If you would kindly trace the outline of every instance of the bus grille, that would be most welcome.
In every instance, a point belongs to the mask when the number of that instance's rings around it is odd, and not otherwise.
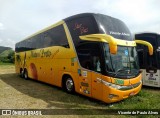
[[[126,91],[124,90],[128,90],[138,87],[141,83],[141,81],[135,84],[133,84],[129,86],[121,86],[119,90]]]

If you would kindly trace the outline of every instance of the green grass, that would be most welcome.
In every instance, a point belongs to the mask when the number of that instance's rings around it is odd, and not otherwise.
[[[130,109],[160,109],[160,90],[156,89],[157,90],[152,90],[152,91],[146,88],[142,88],[142,89],[138,95],[132,97],[122,101],[117,104],[118,103],[114,104],[114,107],[113,108],[119,109],[117,108],[123,109],[127,109],[125,108]]]
[[[13,63],[8,63],[0,62],[0,65],[4,65],[6,66],[9,65],[7,66],[14,65]]]

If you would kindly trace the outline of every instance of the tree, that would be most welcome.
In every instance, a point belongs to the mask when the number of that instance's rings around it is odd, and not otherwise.
[[[1,53],[0,56],[0,60],[1,62],[10,63],[14,63],[15,59],[14,55],[15,53],[11,48],[10,50],[6,50]]]
[[[7,57],[10,63],[14,63],[15,59],[15,55],[14,57],[15,53],[13,50],[9,52],[8,57]]]

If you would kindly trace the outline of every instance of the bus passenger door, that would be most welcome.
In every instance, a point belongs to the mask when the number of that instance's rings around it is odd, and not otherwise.
[[[102,84],[100,80],[102,79],[102,75],[99,73],[93,72],[92,75],[92,97],[100,100],[102,99],[103,90],[101,89],[103,89]]]
[[[98,99],[102,91],[100,89],[102,88],[99,88],[100,84],[97,80],[97,78],[101,78],[101,60],[102,60],[101,56],[100,43],[90,42],[84,43],[80,43],[82,44],[77,47],[77,52],[80,64],[83,69],[79,69],[80,72],[78,72],[82,74],[81,75],[79,78],[80,84],[80,92],[88,96],[93,96]],[[94,89],[94,93],[93,91]]]
[[[89,96],[101,100],[102,98],[102,93],[103,91],[102,92],[102,88],[103,90],[102,85],[100,80],[102,79],[102,75],[99,73],[93,71],[87,70],[81,70],[81,76],[79,76],[80,89],[80,93],[84,95]]]

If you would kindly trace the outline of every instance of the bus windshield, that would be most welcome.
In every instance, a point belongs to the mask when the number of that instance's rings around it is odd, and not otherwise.
[[[105,62],[106,71],[108,74],[112,74],[114,77],[123,78],[131,78],[136,77],[139,73],[139,69],[138,58],[136,50],[136,48],[134,47],[118,46],[117,54],[110,54],[109,49],[109,47],[107,43],[104,43]]]
[[[147,41],[153,45],[154,50],[153,55],[149,55],[147,47],[143,45],[139,44],[137,46],[138,55],[140,64],[140,68],[143,69],[147,69],[147,71],[151,69],[152,71],[152,69],[154,70],[158,69],[160,65],[159,64],[158,59],[159,61],[159,47],[158,49],[159,45],[158,47],[159,43],[157,39],[156,41],[157,38],[156,35],[150,34],[138,34],[134,37],[136,37],[136,39],[138,39],[142,40]]]
[[[147,67],[146,68],[148,67],[148,69],[157,69],[158,68],[158,64],[157,55],[155,51],[153,55],[149,55],[147,52],[146,56],[147,55],[145,59],[143,59],[147,61],[146,62]]]

